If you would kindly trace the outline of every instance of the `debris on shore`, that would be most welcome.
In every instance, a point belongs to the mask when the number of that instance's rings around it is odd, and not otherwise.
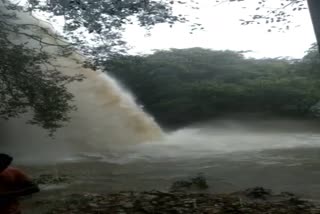
[[[48,185],[53,184],[70,183],[71,181],[71,177],[67,175],[60,175],[44,174],[40,174],[39,176],[33,179],[34,182],[39,185]]]
[[[191,190],[201,191],[206,190],[210,187],[209,186],[205,177],[202,173],[198,174],[198,175],[185,180],[178,180],[173,183],[170,188],[170,192],[193,191]]]
[[[45,214],[181,214],[265,214],[320,214],[320,208],[309,202],[301,199],[290,193],[272,194],[271,191],[258,187],[239,192],[228,194],[194,193],[182,192],[162,192],[158,191],[136,192],[123,192],[112,194],[73,194],[63,199],[55,201],[55,207]]]

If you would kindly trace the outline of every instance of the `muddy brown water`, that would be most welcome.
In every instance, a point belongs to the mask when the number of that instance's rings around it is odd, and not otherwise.
[[[17,158],[16,163],[35,178],[41,174],[48,174],[67,175],[72,178],[70,183],[63,185],[41,186],[42,191],[31,199],[27,199],[24,203],[27,214],[45,213],[56,199],[60,199],[73,193],[109,193],[121,191],[168,190],[172,182],[202,173],[204,174],[210,187],[209,191],[213,193],[224,193],[237,191],[256,186],[261,186],[271,189],[275,192],[292,192],[304,198],[320,202],[320,133],[317,128],[310,129],[310,127],[281,130],[276,128],[268,130],[260,127],[250,128],[239,128],[238,124],[233,124],[233,128],[229,125],[225,128],[189,128],[170,133],[165,141],[129,146],[126,150],[89,152],[57,158],[54,162],[42,161],[32,162]]]

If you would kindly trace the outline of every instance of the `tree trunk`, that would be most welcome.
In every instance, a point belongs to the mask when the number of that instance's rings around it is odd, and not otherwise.
[[[308,0],[309,9],[311,17],[313,24],[316,37],[318,45],[318,49],[320,53],[320,0]]]

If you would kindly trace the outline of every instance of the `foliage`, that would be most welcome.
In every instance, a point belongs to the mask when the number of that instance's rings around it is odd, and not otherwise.
[[[249,19],[242,19],[242,25],[256,24],[260,24],[264,23],[269,25],[268,31],[276,30],[281,31],[289,30],[292,23],[292,12],[306,10],[307,8],[307,0],[281,0],[276,3],[273,1],[271,6],[269,1],[265,0],[259,0],[257,2],[256,11],[254,15],[253,13]],[[234,1],[236,0],[229,0]]]
[[[273,59],[246,59],[240,52],[224,51],[216,51],[198,48],[189,49],[172,49],[168,51],[159,51],[151,55],[141,56],[117,56],[105,63],[105,69],[121,81],[136,95],[138,100],[158,121],[167,126],[178,125],[183,125],[193,122],[207,120],[219,115],[236,112],[259,112],[290,116],[306,116],[310,114],[310,108],[320,100],[320,86],[319,75],[319,61],[316,53],[313,49],[301,60]]]
[[[93,0],[88,1],[80,0],[52,0],[50,1],[28,0],[29,3],[28,8],[29,11],[44,11],[50,14],[52,18],[62,15],[65,20],[64,31],[69,38],[80,47],[81,51],[101,60],[105,59],[110,53],[117,53],[126,51],[125,42],[122,38],[122,32],[126,25],[136,23],[145,28],[150,29],[156,24],[167,23],[171,26],[176,23],[185,23],[189,22],[186,15],[182,14],[174,14],[173,9],[173,4],[184,4],[180,1],[170,0],[153,1],[147,0],[107,0],[109,1]],[[201,24],[191,23],[193,30],[199,28]]]
[[[21,42],[15,42],[11,39],[13,35],[26,37],[30,40],[36,41],[41,43],[40,37],[26,33],[27,26],[16,22],[17,18],[15,14],[3,5],[0,9],[0,99],[0,118],[5,119],[9,119],[13,117],[17,117],[25,113],[30,112],[34,113],[28,123],[39,125],[52,132],[63,125],[69,118],[68,113],[76,107],[69,102],[72,100],[73,95],[67,91],[66,84],[82,78],[78,76],[67,76],[61,73],[53,66],[49,62],[49,55],[41,50],[36,50],[29,48]]]
[[[0,7],[0,75],[0,117],[6,119],[19,116],[27,112],[34,113],[29,123],[39,125],[52,132],[69,120],[68,113],[76,108],[71,102],[73,95],[67,91],[66,85],[72,81],[81,80],[81,76],[66,76],[50,63],[51,56],[44,51],[43,46],[58,46],[63,49],[61,53],[69,51],[70,45],[49,44],[42,39],[41,35],[30,33],[30,29],[36,28],[35,32],[39,32],[60,41],[56,35],[52,35],[48,30],[40,26],[30,23],[20,24],[15,12],[33,12],[41,10],[50,13],[54,17],[63,15],[66,22],[65,33],[75,42],[73,47],[79,48],[99,60],[103,60],[113,47],[117,47],[116,52],[121,51],[118,47],[124,44],[121,38],[121,33],[124,25],[136,20],[144,27],[148,28],[156,24],[166,22],[170,24],[177,22],[188,22],[186,18],[181,15],[173,15],[171,6],[175,1],[162,2],[139,0],[122,1],[114,0],[108,1],[54,0],[45,2],[34,0],[27,1],[27,7],[17,5],[5,0],[0,0]],[[25,42],[25,38],[17,42],[11,41],[12,35],[26,38],[30,43],[35,42],[39,44],[39,49],[30,48]],[[88,38],[93,38],[93,41],[100,41],[99,45],[92,49],[88,43]],[[91,37],[82,34],[87,33],[95,34]]]
[[[51,19],[62,15],[65,20],[64,31],[82,50],[90,55],[99,56],[99,60],[105,59],[108,54],[116,52],[117,53],[126,51],[125,42],[122,38],[122,32],[127,24],[131,24],[136,23],[150,30],[155,25],[163,23],[167,23],[171,26],[177,23],[189,23],[191,31],[203,29],[201,23],[190,21],[187,14],[177,14],[173,11],[176,5],[182,5],[190,9],[195,10],[200,9],[198,0],[110,0],[106,1],[94,0],[89,1],[81,0],[52,0],[48,1],[42,0],[28,0],[28,11],[44,11],[51,14]],[[267,23],[269,32],[274,29],[282,31],[289,29],[292,22],[292,15],[291,11],[299,11],[307,9],[306,0],[281,0],[277,3],[272,5],[266,0],[257,0],[256,12],[248,18],[245,17],[240,20],[242,25]],[[220,4],[230,2],[247,2],[244,0],[216,0],[211,4]],[[95,43],[95,47],[88,45],[88,39]]]

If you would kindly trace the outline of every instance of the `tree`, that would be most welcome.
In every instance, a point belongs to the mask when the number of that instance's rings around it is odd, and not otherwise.
[[[241,19],[242,25],[254,24],[258,24],[265,23],[271,25],[268,29],[269,33],[273,29],[277,29],[281,31],[289,30],[292,23],[290,11],[299,11],[304,10],[309,8],[310,13],[313,24],[316,37],[318,44],[318,50],[320,53],[320,2],[316,0],[278,0],[278,6],[274,7],[270,7],[266,4],[270,3],[266,0],[257,0],[256,13],[251,15],[251,18],[247,19]],[[242,2],[247,0],[217,0],[216,2],[224,3],[225,2]],[[278,22],[280,25],[276,26]]]
[[[46,29],[30,24],[18,24],[16,15],[11,9],[21,9],[10,4],[2,4],[0,10],[0,118],[5,119],[9,119],[13,117],[17,117],[24,113],[31,112],[33,113],[28,123],[39,125],[53,133],[56,129],[62,126],[69,118],[68,113],[76,107],[70,102],[74,96],[67,91],[66,84],[76,80],[80,80],[81,76],[66,76],[56,69],[49,61],[50,56],[45,52],[40,49],[36,50],[27,47],[27,45],[13,39],[13,37],[26,37],[30,40],[37,42],[43,45],[51,45],[41,40],[41,36],[27,33],[24,29],[34,27],[47,33]]]
[[[174,14],[173,9],[175,5],[180,4],[195,10],[199,9],[199,1],[195,0],[114,0],[103,1],[95,0],[90,1],[78,0],[51,0],[46,3],[40,0],[28,0],[29,4],[28,8],[31,11],[42,10],[50,13],[54,16],[63,16],[66,21],[65,26],[65,30],[73,40],[78,43],[82,42],[82,49],[91,54],[105,59],[105,52],[109,52],[116,47],[115,51],[119,54],[119,45],[124,46],[125,42],[121,38],[121,32],[126,24],[136,22],[145,27],[150,28],[155,25],[161,23],[167,23],[171,25],[178,22],[186,23],[191,21],[187,19],[187,14]],[[256,3],[256,12],[248,18],[244,17],[241,21],[241,25],[256,24],[268,24],[267,28],[270,32],[274,30],[284,31],[290,29],[292,25],[292,11],[296,12],[307,9],[307,2],[309,5],[310,11],[315,28],[317,38],[320,38],[319,21],[319,2],[316,0],[280,0],[271,6],[268,0],[258,0]],[[86,33],[92,33],[91,38],[101,44],[93,50],[85,44],[88,37]],[[216,0],[212,3],[219,4],[229,2],[233,2],[246,3],[246,0]],[[191,27],[190,30],[202,29],[201,24],[190,22]],[[81,34],[86,36],[79,36]]]
[[[308,3],[311,16],[313,24],[316,37],[318,44],[318,49],[320,53],[320,2],[316,0],[308,0]]]
[[[306,117],[313,112],[309,111],[320,99],[319,69],[320,65],[317,52],[312,49],[302,60],[270,59],[246,59],[240,52],[226,51],[216,51],[198,48],[172,49],[168,51],[158,51],[151,55],[139,56],[119,56],[111,58],[103,64],[107,70],[123,83],[134,93],[141,104],[164,126],[183,126],[193,122],[208,120],[220,115],[237,112],[242,113],[266,113],[278,116],[293,116]]]
[[[172,15],[170,3],[129,0],[123,1],[113,0],[100,2],[102,1],[58,0],[48,1],[47,5],[40,1],[32,0],[28,1],[27,7],[15,4],[9,1],[1,0],[0,11],[0,100],[0,117],[6,119],[19,116],[27,112],[34,113],[28,123],[40,125],[51,132],[64,125],[69,119],[68,113],[76,108],[72,103],[73,95],[67,90],[66,85],[73,81],[81,80],[82,76],[68,76],[63,74],[54,66],[50,62],[51,55],[44,51],[43,46],[55,46],[64,50],[60,52],[72,51],[73,46],[84,52],[96,57],[97,61],[103,60],[106,55],[112,53],[112,48],[125,44],[121,39],[122,26],[134,19],[138,20],[141,26],[148,28],[158,23],[168,22],[172,24],[178,21],[183,22],[188,21],[184,17]],[[29,32],[30,28],[44,33],[56,40],[63,39],[56,35],[52,35],[49,30],[35,24],[20,24],[15,12],[27,12],[32,13],[38,10],[49,12],[54,16],[63,15],[66,21],[65,30],[69,39],[76,42],[76,46],[53,44],[49,44],[39,35]],[[93,34],[93,41],[100,42],[98,46],[93,48],[87,44],[85,36],[77,36],[83,26],[84,32]],[[39,44],[38,50],[31,48],[26,44],[24,39],[18,42],[12,40],[12,35],[25,38]]]
[[[50,17],[63,16],[65,21],[64,30],[67,37],[76,43],[81,50],[89,56],[93,56],[100,61],[105,60],[112,52],[117,54],[125,52],[125,42],[122,38],[122,34],[125,25],[130,24],[137,23],[141,26],[150,29],[156,24],[167,23],[172,25],[178,22],[187,23],[189,20],[182,14],[174,15],[172,6],[175,4],[185,4],[181,1],[169,0],[154,1],[146,0],[92,0],[88,1],[80,0],[51,0],[44,4],[40,1],[36,0],[28,0],[28,10],[32,12],[40,11],[44,11],[52,15]],[[191,23],[193,29],[199,28],[201,24]],[[95,43],[94,48],[91,44]]]

